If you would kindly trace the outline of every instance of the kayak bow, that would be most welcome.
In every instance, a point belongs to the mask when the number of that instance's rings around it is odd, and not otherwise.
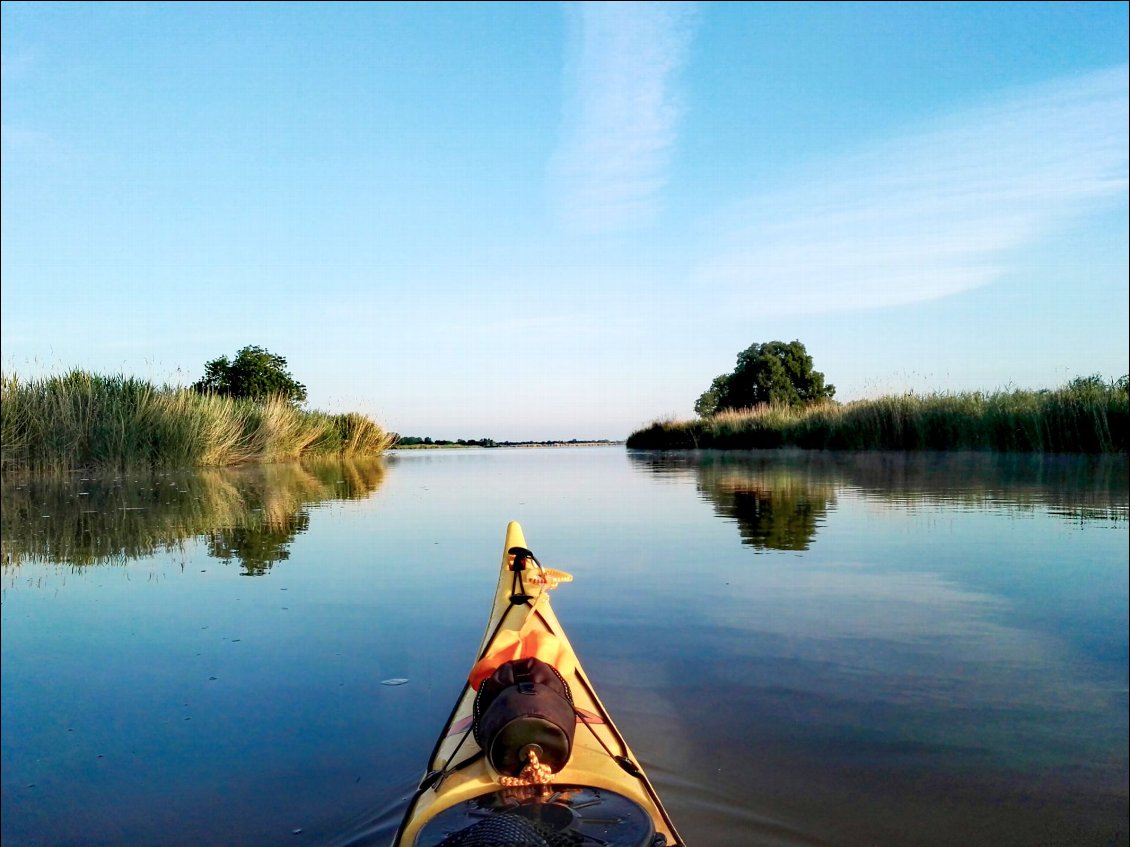
[[[507,527],[498,586],[476,662],[429,759],[424,778],[413,795],[393,842],[393,847],[570,847],[593,844],[621,847],[682,847],[682,842],[647,777],[598,698],[549,603],[549,590],[572,577],[543,567],[527,548],[521,525],[513,521]]]

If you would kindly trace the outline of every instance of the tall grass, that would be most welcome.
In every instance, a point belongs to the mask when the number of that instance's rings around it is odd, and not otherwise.
[[[1130,415],[1126,377],[1110,384],[1095,376],[1076,379],[1058,390],[1030,391],[1022,390],[924,395],[908,394],[842,404],[831,402],[805,408],[766,405],[751,409],[726,411],[703,419],[658,421],[630,435],[626,446],[637,449],[757,449],[790,446],[813,449],[852,450],[988,450],[1007,452],[1102,453],[1127,452],[1127,426]]]
[[[0,434],[3,466],[54,469],[105,466],[185,467],[234,465],[257,461],[277,461],[317,455],[361,456],[382,453],[396,438],[366,417],[355,413],[340,415],[296,409],[280,398],[257,402],[195,392],[191,389],[155,386],[143,380],[124,376],[102,376],[75,369],[65,375],[26,380],[14,375],[0,376]]]

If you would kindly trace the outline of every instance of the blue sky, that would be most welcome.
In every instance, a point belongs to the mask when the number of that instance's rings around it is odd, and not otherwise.
[[[890,393],[1057,386],[1078,375],[1120,376],[1128,371],[1128,3],[625,4],[71,4],[2,2],[2,357],[4,372],[31,376],[75,367],[187,384],[202,374],[204,361],[254,343],[285,357],[316,409],[362,411],[402,434],[498,439],[618,438],[657,417],[690,415],[695,398],[753,342],[801,339],[843,401]]]

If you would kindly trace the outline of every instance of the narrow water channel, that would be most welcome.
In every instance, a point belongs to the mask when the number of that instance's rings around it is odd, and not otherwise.
[[[1127,843],[1129,479],[1126,458],[784,453],[651,454],[604,448],[403,452],[376,464],[287,465],[194,474],[4,479],[2,507],[2,840],[8,845],[386,845],[471,662],[487,614],[506,522],[519,519],[541,561],[576,575],[554,595],[554,606],[602,698],[651,776],[680,830],[691,845],[1115,845]]]

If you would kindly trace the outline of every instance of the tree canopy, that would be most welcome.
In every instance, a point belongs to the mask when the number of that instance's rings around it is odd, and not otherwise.
[[[727,409],[746,408],[768,403],[792,406],[802,406],[833,398],[835,391],[834,385],[825,384],[824,374],[813,369],[813,361],[801,341],[786,342],[776,341],[754,344],[738,354],[734,372],[716,377],[709,388],[697,400],[694,407],[696,413],[705,417]]]
[[[272,396],[281,396],[294,405],[302,404],[307,398],[306,387],[294,379],[287,369],[286,359],[257,346],[247,346],[239,350],[232,362],[224,355],[206,363],[204,376],[192,386],[197,391],[259,401]]]

